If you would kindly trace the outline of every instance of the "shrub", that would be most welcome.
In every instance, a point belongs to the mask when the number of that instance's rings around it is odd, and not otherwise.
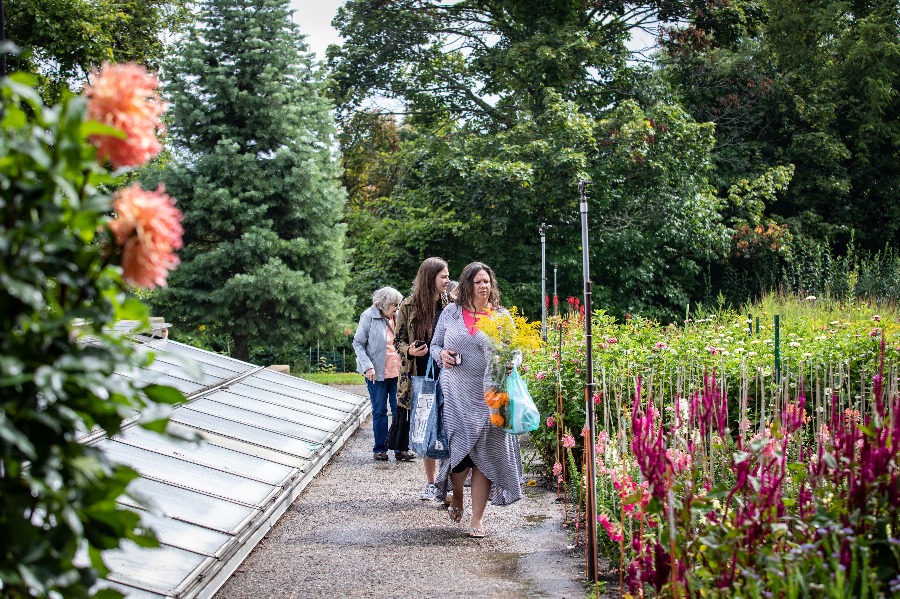
[[[107,67],[95,75],[85,97],[66,98],[59,106],[44,106],[34,89],[32,80],[18,73],[0,81],[2,125],[0,135],[0,353],[0,585],[2,597],[48,596],[85,597],[105,570],[100,553],[127,538],[142,545],[155,545],[154,534],[140,527],[138,514],[115,503],[137,474],[129,468],[109,463],[100,451],[77,440],[92,429],[112,435],[120,431],[123,419],[140,410],[185,399],[176,389],[154,385],[140,387],[113,373],[152,362],[152,357],[109,329],[119,319],[134,319],[149,325],[143,304],[128,295],[126,282],[151,286],[162,284],[180,243],[179,214],[163,191],[147,192],[135,186],[109,196],[103,191],[121,184],[125,170],[112,173],[97,162],[97,149],[116,168],[143,163],[158,147],[155,136],[160,111],[154,78],[135,65]],[[142,425],[158,431],[165,427],[164,411],[151,410]]]

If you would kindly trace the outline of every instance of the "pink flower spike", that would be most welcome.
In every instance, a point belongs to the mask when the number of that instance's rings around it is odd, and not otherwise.
[[[144,164],[163,150],[156,133],[165,130],[160,118],[167,106],[158,95],[158,80],[156,75],[148,73],[144,67],[133,63],[113,64],[104,63],[100,70],[93,73],[93,82],[85,87],[84,94],[88,101],[88,117],[93,120],[117,128],[125,133],[125,138],[101,134],[90,135],[89,139],[98,149],[98,156],[101,160],[108,159],[115,168],[137,166]]]
[[[162,185],[154,192],[144,191],[136,183],[115,193],[113,207],[117,216],[109,225],[122,254],[123,279],[130,284],[149,289],[166,285],[167,273],[177,267],[179,260],[174,251],[181,248],[183,230],[180,224],[183,215],[175,206],[175,200],[166,194]]]

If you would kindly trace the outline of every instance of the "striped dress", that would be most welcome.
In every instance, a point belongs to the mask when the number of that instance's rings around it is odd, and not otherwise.
[[[486,369],[485,346],[490,340],[480,330],[473,336],[469,334],[464,322],[461,308],[452,302],[441,312],[430,347],[431,355],[440,363],[439,353],[443,349],[455,350],[461,357],[461,364],[441,371],[440,380],[444,401],[443,415],[450,448],[450,457],[442,462],[435,482],[441,500],[452,490],[449,473],[469,454],[475,466],[492,482],[489,499],[492,504],[500,506],[508,505],[522,498],[522,486],[523,474],[518,437],[506,433],[490,424],[490,411],[484,399],[484,382]]]

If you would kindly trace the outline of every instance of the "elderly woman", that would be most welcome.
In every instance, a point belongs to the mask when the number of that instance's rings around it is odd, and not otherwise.
[[[443,311],[438,321],[430,346],[430,355],[442,365],[440,381],[445,403],[443,414],[450,450],[450,458],[442,463],[436,483],[439,499],[446,499],[448,486],[453,488],[448,514],[453,522],[460,522],[463,516],[464,484],[471,470],[471,498],[472,508],[470,537],[480,538],[485,536],[482,520],[488,499],[496,506],[508,505],[522,498],[522,468],[518,438],[490,424],[490,411],[485,401],[484,384],[487,365],[485,349],[490,339],[475,326],[480,318],[488,318],[495,313],[508,314],[500,305],[500,295],[494,273],[486,264],[476,262],[466,266],[460,276],[456,298]]]
[[[389,428],[387,415],[388,403],[394,416],[397,412],[397,383],[400,372],[401,362],[400,356],[394,346],[394,339],[396,327],[395,317],[399,304],[403,298],[401,293],[392,287],[383,287],[373,293],[373,305],[362,313],[353,341],[353,345],[357,359],[357,371],[363,374],[366,380],[372,408],[372,422],[374,438],[373,452],[375,461],[388,461],[386,444]],[[399,460],[409,460],[415,456],[411,452],[395,451],[395,458]]]

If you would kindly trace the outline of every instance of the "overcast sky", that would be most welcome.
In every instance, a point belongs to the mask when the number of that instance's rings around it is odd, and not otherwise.
[[[306,34],[306,41],[319,60],[325,60],[325,50],[329,44],[341,44],[341,39],[331,26],[331,22],[335,15],[339,6],[343,4],[343,0],[290,0],[291,7],[295,9],[294,19],[302,33]]]

